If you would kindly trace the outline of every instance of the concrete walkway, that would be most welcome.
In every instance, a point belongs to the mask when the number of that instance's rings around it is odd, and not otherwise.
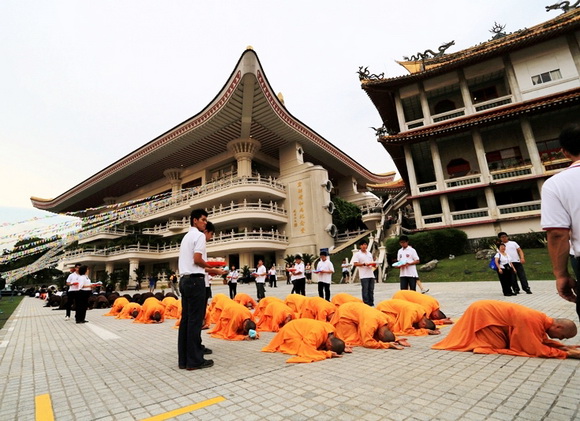
[[[231,342],[214,339],[203,332],[204,344],[214,350],[215,367],[191,372],[177,369],[177,332],[171,320],[159,325],[143,325],[101,316],[109,310],[90,310],[87,317],[90,323],[80,325],[64,320],[64,312],[45,308],[39,299],[25,298],[0,333],[0,420],[141,420],[145,419],[210,420],[444,420],[570,420],[579,418],[580,360],[554,360],[430,350],[430,346],[443,336],[410,337],[412,347],[401,351],[355,348],[355,352],[342,358],[307,364],[286,364],[287,355],[259,352],[275,334],[265,332],[258,341]],[[457,319],[471,302],[481,299],[495,299],[517,302],[544,312],[553,317],[568,317],[578,322],[573,305],[557,297],[553,280],[531,282],[533,295],[502,297],[499,283],[435,283],[427,285],[448,316]],[[380,284],[375,291],[376,303],[391,296],[398,289],[396,284]],[[358,285],[332,285],[331,293],[346,292],[360,297]],[[286,296],[290,291],[290,285],[279,283],[279,288],[266,289],[266,295]],[[238,286],[238,292],[246,292],[255,297],[255,285]],[[213,286],[213,293],[227,293],[225,285]],[[307,296],[317,295],[315,284],[307,286]],[[580,343],[580,338],[573,338],[568,343]],[[451,327],[443,327],[444,336]]]

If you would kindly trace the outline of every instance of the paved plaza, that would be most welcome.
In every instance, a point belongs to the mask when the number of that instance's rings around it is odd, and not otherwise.
[[[214,368],[194,371],[179,370],[177,366],[177,329],[173,329],[174,319],[158,325],[144,325],[102,316],[108,309],[89,311],[87,325],[64,320],[64,312],[45,308],[40,300],[26,297],[0,332],[0,420],[38,420],[53,414],[55,420],[192,420],[458,420],[570,420],[579,418],[580,361],[531,358],[431,350],[430,346],[443,336],[408,337],[412,347],[402,350],[375,350],[359,348],[341,358],[308,364],[286,364],[287,355],[259,352],[275,334],[263,333],[258,341],[230,342],[211,338],[204,330],[204,344],[213,349]],[[536,281],[531,283],[533,295],[502,296],[499,282],[461,283],[432,283],[427,285],[445,313],[455,320],[473,300],[494,299],[520,303],[544,312],[551,316],[577,319],[573,305],[557,297],[554,281]],[[375,291],[375,303],[391,297],[397,289],[397,284],[379,284]],[[360,284],[332,285],[332,293],[346,292],[360,297]],[[280,281],[278,288],[267,288],[266,295],[287,296],[291,287]],[[238,286],[238,292],[246,292],[255,297],[255,285]],[[307,285],[307,296],[317,295],[316,285]],[[213,293],[227,293],[225,285],[214,285]],[[580,338],[573,338],[568,343],[580,343]],[[442,327],[444,336],[451,327]]]

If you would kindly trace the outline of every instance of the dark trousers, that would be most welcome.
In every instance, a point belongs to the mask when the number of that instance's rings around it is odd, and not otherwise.
[[[273,287],[277,287],[277,282],[276,275],[269,275],[268,278],[269,282],[269,286],[272,288]]]
[[[265,298],[265,283],[260,283],[256,282],[257,294],[257,299],[260,300],[263,298]]]
[[[235,283],[230,282],[228,283],[229,289],[230,298],[233,299],[237,293],[237,282]]]
[[[362,294],[362,298],[364,303],[370,306],[374,306],[374,292],[375,278],[361,278]]]
[[[89,298],[92,294],[92,291],[87,291],[81,290],[76,292],[75,299],[75,308],[76,306],[75,315],[75,319],[77,322],[81,322],[85,320],[88,306],[88,302]]]
[[[522,263],[516,262],[512,262],[515,269],[515,273],[513,273],[513,282],[516,292],[519,292],[520,289],[518,285],[517,280],[519,280],[521,284],[521,288],[525,291],[530,290],[526,274]]]
[[[417,278],[416,277],[402,276],[400,278],[400,289],[403,290],[411,290],[415,291],[416,289],[416,282]]]
[[[323,282],[318,282],[318,290],[319,296],[320,298],[324,298],[325,300],[330,301],[330,284]]]
[[[195,276],[189,275],[181,277],[180,284],[180,290],[182,297],[182,316],[179,328],[178,339],[178,362],[180,367],[192,368],[201,365],[204,361],[204,355],[201,337],[201,330],[206,311],[206,292],[204,275]]]
[[[67,300],[65,304],[66,316],[66,317],[70,317],[71,313],[71,309],[74,302],[75,304],[76,297],[78,293],[78,291],[68,291],[66,296]],[[75,310],[76,308],[76,303],[75,305]]]
[[[512,290],[513,286],[514,276],[512,269],[508,266],[507,268],[502,268],[503,273],[499,273],[498,269],[498,276],[501,284],[503,295],[511,295],[517,292]]]
[[[305,295],[305,289],[306,279],[304,278],[298,278],[300,279],[296,279],[293,281],[294,285],[293,292],[294,292],[298,294]]]

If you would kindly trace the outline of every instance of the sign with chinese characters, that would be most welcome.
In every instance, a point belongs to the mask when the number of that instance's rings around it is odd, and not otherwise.
[[[308,184],[303,181],[297,181],[289,184],[289,190],[291,213],[291,219],[292,231],[294,236],[308,235],[309,220],[307,218],[307,213],[306,209],[309,205],[309,201],[308,199],[310,190]]]

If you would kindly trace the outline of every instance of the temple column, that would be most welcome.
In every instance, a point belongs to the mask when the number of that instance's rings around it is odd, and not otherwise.
[[[459,84],[464,105],[467,114],[472,114],[475,112],[475,108],[472,103],[471,94],[466,80],[465,75],[461,68],[458,72],[459,80]]]
[[[252,177],[252,160],[256,152],[260,149],[261,143],[257,140],[250,137],[248,138],[241,138],[230,141],[227,145],[228,150],[233,154],[237,161],[237,173],[238,177]]]
[[[137,259],[130,259],[129,262],[129,280],[128,287],[134,287],[136,284],[136,275],[135,270],[139,268],[139,260]]]
[[[527,117],[522,117],[520,120],[521,127],[525,141],[526,146],[533,168],[533,173],[539,175],[544,174],[544,167],[542,163],[541,158],[539,153],[531,125]]]
[[[472,131],[472,139],[475,150],[479,168],[482,178],[482,182],[486,184],[490,182],[490,174],[488,165],[485,154],[485,150],[480,132],[477,128]]]
[[[433,164],[434,169],[437,183],[437,190],[441,191],[445,190],[445,182],[444,177],[441,160],[438,147],[435,140],[431,140],[429,143]]]
[[[109,275],[113,273],[114,269],[114,263],[110,262],[106,262],[105,266],[105,270],[108,274]]]
[[[518,103],[522,101],[522,96],[514,69],[508,54],[503,57],[504,66],[506,78],[510,89],[510,91],[514,98],[514,102]]]
[[[410,145],[404,145],[404,149],[405,161],[407,169],[409,180],[411,192],[412,196],[418,195],[418,191],[417,182],[412,154]]]
[[[172,195],[176,194],[181,190],[182,182],[181,177],[182,169],[178,168],[168,168],[163,173],[169,182],[171,186],[172,191]]]

